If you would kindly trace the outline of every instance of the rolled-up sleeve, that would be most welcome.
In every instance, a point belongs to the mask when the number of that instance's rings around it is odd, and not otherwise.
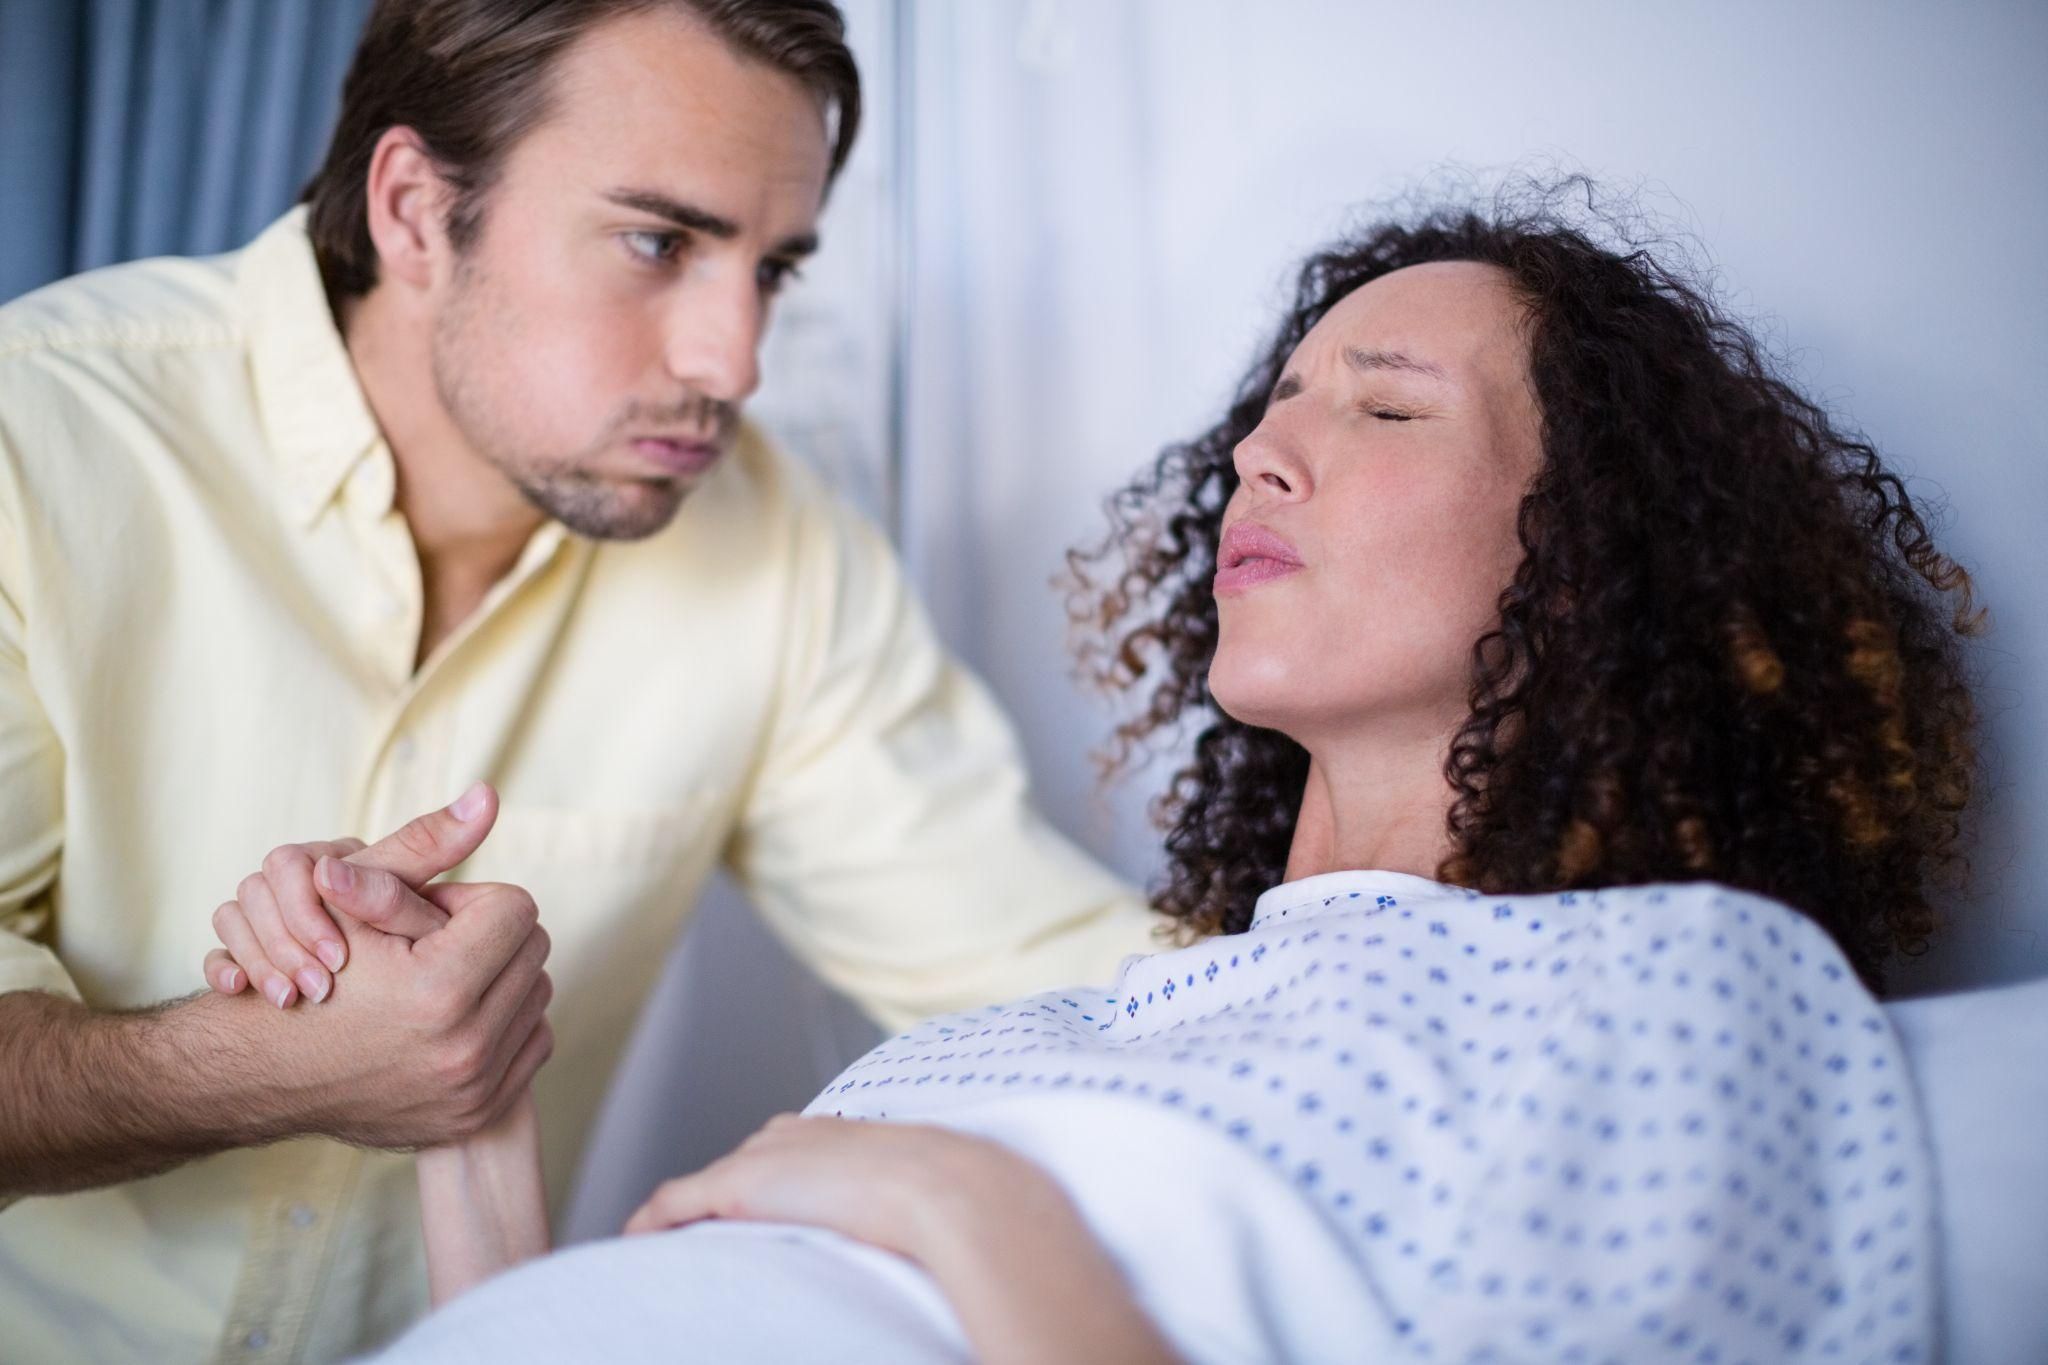
[[[985,688],[943,650],[885,538],[850,510],[820,496],[801,508],[793,539],[796,575],[773,730],[727,860],[771,926],[809,963],[886,1027],[1052,987],[1106,980],[1124,955],[1157,949],[1156,918],[1137,894],[1061,836],[1032,809],[1021,755],[1010,727]]]

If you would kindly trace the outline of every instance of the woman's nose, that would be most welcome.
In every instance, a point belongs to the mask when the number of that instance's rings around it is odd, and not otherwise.
[[[1300,501],[1312,491],[1309,471],[1291,439],[1270,421],[1262,423],[1235,448],[1233,460],[1241,484],[1251,493],[1270,500]]]

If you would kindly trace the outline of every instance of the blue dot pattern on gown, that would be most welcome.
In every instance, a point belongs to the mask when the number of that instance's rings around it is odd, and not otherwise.
[[[1037,1091],[1099,1097],[1105,1126],[1128,1104],[1151,1105],[1222,1135],[1286,1182],[1342,1239],[1359,1287],[1412,1358],[1451,1361],[1641,1362],[1919,1361],[1930,1357],[1934,1306],[1931,1167],[1904,1057],[1886,1018],[1822,930],[1786,906],[1707,883],[1494,899],[1400,874],[1357,872],[1311,877],[1265,893],[1248,932],[1127,961],[1111,989],[1049,992],[1014,1004],[931,1020],[873,1050],[829,1086],[808,1112],[971,1126],[975,1107]],[[1190,1248],[1166,1256],[1131,1239],[1111,1248],[1148,1301]]]

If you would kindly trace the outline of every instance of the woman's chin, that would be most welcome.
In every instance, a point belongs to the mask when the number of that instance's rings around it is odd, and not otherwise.
[[[1212,666],[1208,688],[1219,710],[1232,719],[1246,725],[1273,730],[1292,736],[1296,725],[1302,720],[1304,689],[1298,682],[1291,686],[1286,676],[1272,676],[1264,670],[1253,670],[1251,676],[1240,676],[1229,670]]]

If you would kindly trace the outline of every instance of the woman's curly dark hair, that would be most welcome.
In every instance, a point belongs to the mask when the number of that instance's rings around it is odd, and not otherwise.
[[[1926,894],[1931,876],[1954,859],[1974,771],[1974,710],[1960,640],[1980,628],[1967,573],[1935,547],[1922,511],[1868,443],[1776,375],[1763,347],[1668,246],[1644,246],[1582,180],[1384,219],[1314,255],[1301,267],[1293,305],[1217,426],[1162,453],[1150,470],[1111,499],[1109,540],[1069,556],[1084,674],[1139,701],[1118,732],[1111,762],[1125,763],[1152,738],[1201,724],[1191,759],[1161,799],[1169,867],[1152,903],[1196,934],[1244,930],[1258,892],[1282,880],[1309,761],[1286,735],[1240,723],[1217,709],[1206,682],[1219,631],[1211,583],[1224,508],[1237,484],[1232,451],[1258,424],[1289,354],[1331,306],[1365,283],[1405,266],[1442,261],[1486,262],[1506,272],[1526,309],[1532,383],[1541,407],[1542,466],[1519,506],[1520,566],[1499,600],[1499,625],[1474,645],[1469,713],[1447,752],[1450,848],[1438,878],[1500,894],[1707,878],[1780,899],[1822,924],[1874,989],[1891,954],[1922,952],[1936,921]]]

